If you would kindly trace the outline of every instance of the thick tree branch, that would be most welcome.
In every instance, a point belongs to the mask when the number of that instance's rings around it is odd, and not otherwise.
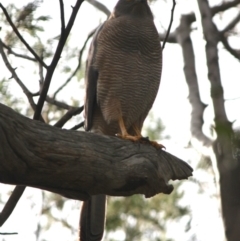
[[[58,45],[51,63],[47,71],[43,87],[39,98],[38,101],[36,110],[34,114],[34,118],[36,121],[40,117],[43,105],[47,95],[48,90],[50,86],[51,80],[56,67],[59,60],[66,41],[68,37],[73,25],[79,9],[83,1],[84,0],[77,0],[77,1],[74,7],[70,18],[66,28],[63,35],[62,33],[59,41],[58,44]]]
[[[218,50],[217,45],[219,41],[219,33],[213,22],[210,8],[207,0],[198,0],[198,4],[200,12],[204,36],[206,40],[206,53],[208,72],[208,76],[211,86],[211,95],[213,104],[215,119],[215,127],[217,135],[217,138],[213,146],[217,161],[220,177],[220,185],[222,208],[223,217],[225,225],[226,235],[228,241],[234,241],[239,239],[240,235],[239,223],[240,217],[240,184],[239,179],[240,163],[232,156],[232,141],[233,133],[232,126],[227,117],[224,104],[224,97],[223,88],[221,82],[220,72],[218,60]]]
[[[168,194],[173,190],[173,186],[168,184],[168,180],[185,179],[192,175],[192,168],[187,164],[176,157],[162,150],[157,150],[150,145],[134,143],[116,137],[112,137],[90,133],[63,130],[49,126],[41,122],[31,120],[18,114],[9,108],[0,104],[0,182],[4,183],[30,186],[39,188],[57,193],[73,199],[86,200],[89,196],[102,193],[115,196],[127,196],[140,193],[148,197],[155,195],[161,192]]]
[[[187,15],[182,15],[181,19],[180,24],[176,31],[177,33],[177,37],[178,41],[182,48],[182,51],[184,63],[184,71],[185,77],[189,90],[189,100],[192,107],[191,120],[191,130],[192,136],[202,143],[205,146],[209,147],[212,145],[212,141],[203,133],[202,128],[204,123],[203,118],[203,114],[206,106],[201,102],[197,76],[196,72],[195,59],[192,41],[190,36],[191,30],[191,23]]]
[[[208,75],[211,85],[211,95],[213,103],[215,118],[218,122],[224,123],[228,122],[226,113],[224,105],[223,88],[221,83],[221,79],[219,66],[218,59],[218,50],[217,45],[219,41],[219,33],[215,25],[212,20],[211,10],[209,8],[207,0],[198,0],[198,3],[200,11],[203,29],[204,36],[206,40],[206,54],[208,69]]]
[[[22,36],[19,32],[15,25],[13,23],[11,19],[3,5],[0,2],[0,8],[2,9],[5,16],[8,22],[12,28],[15,33],[21,41],[30,52],[31,52],[38,62],[40,62],[45,68],[49,68],[48,67],[35,52],[29,45]]]

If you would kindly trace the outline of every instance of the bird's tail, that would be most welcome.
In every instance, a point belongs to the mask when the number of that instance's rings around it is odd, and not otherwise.
[[[79,233],[80,241],[100,241],[102,238],[104,232],[105,220],[106,197],[106,195],[94,195],[96,196],[91,196],[91,198],[83,203],[81,213],[80,220],[80,224],[79,226],[80,228]]]

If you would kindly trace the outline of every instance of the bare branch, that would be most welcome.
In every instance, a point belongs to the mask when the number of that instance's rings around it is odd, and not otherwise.
[[[47,95],[46,100],[47,102],[60,108],[68,110],[75,108],[78,108],[76,107],[75,107],[68,105],[65,103],[58,101],[55,99],[48,96]]]
[[[239,60],[240,60],[240,49],[237,50],[231,47],[226,37],[222,34],[220,34],[220,39],[223,45],[228,52],[232,55]]]
[[[191,23],[187,15],[182,15],[179,26],[176,31],[179,44],[181,44],[184,63],[184,71],[185,77],[189,90],[189,100],[192,107],[191,120],[191,130],[192,136],[202,143],[204,146],[208,147],[212,145],[212,141],[203,133],[202,128],[204,123],[203,116],[204,111],[206,106],[202,102],[200,98],[200,93],[199,89],[197,76],[196,72],[195,59],[192,41],[190,36],[191,28]]]
[[[40,95],[43,85],[44,81],[43,67],[40,63],[39,66],[39,75],[40,79],[39,80],[39,84],[40,88],[38,89],[40,89],[38,93],[36,94]],[[43,58],[43,50],[41,50],[41,58]]]
[[[10,197],[4,207],[1,213],[0,214],[0,227],[2,226],[9,217],[14,209],[19,200],[23,193],[26,187],[24,186],[16,186]]]
[[[47,71],[43,87],[39,98],[38,101],[36,110],[34,114],[34,120],[39,119],[43,106],[44,102],[46,98],[47,94],[51,81],[52,77],[56,67],[59,60],[66,41],[69,34],[74,23],[76,16],[81,5],[83,1],[84,0],[77,0],[76,4],[73,8],[73,10],[65,31],[64,35],[61,35],[58,45],[51,63]]]
[[[83,110],[83,106],[81,107],[69,109],[65,115],[64,116],[63,115],[61,119],[56,122],[54,126],[57,127],[61,128],[66,122],[74,116],[80,114]]]
[[[214,15],[220,12],[222,12],[229,9],[233,7],[236,7],[239,3],[240,5],[240,0],[235,0],[231,1],[228,1],[224,2],[220,5],[212,7],[211,10],[212,15]]]
[[[211,96],[213,105],[215,120],[215,127],[217,138],[213,145],[213,149],[215,155],[220,176],[219,181],[221,189],[221,195],[222,211],[226,233],[226,240],[237,240],[240,235],[240,229],[235,225],[237,222],[237,218],[232,219],[239,211],[239,205],[233,205],[234,200],[239,200],[239,193],[235,190],[240,190],[239,175],[239,162],[234,157],[232,151],[232,137],[234,136],[232,126],[227,117],[224,102],[224,93],[221,81],[221,79],[218,58],[218,50],[217,45],[219,41],[219,33],[213,21],[211,11],[207,0],[198,0],[198,4],[200,12],[204,36],[206,40],[206,53],[208,72],[208,76],[211,86]]]
[[[163,43],[162,47],[162,51],[164,49],[166,41],[167,41],[171,28],[173,20],[175,5],[176,5],[176,1],[174,0],[173,1],[173,5],[171,11],[171,16],[169,26],[167,31],[166,36]]]
[[[11,214],[22,195],[26,187],[24,186],[16,186],[11,195],[0,214],[0,226],[2,226],[9,217]],[[36,105],[33,99],[34,94],[31,93],[23,83],[20,79],[16,73],[15,69],[13,68],[12,67],[3,49],[3,44],[1,40],[0,41],[0,52],[4,62],[9,71],[11,72],[12,76],[22,89],[25,94],[26,95],[31,106],[34,111],[36,110]],[[40,114],[40,119],[43,123],[44,121],[44,120]],[[41,67],[42,69],[42,66],[39,62],[39,64]]]
[[[67,85],[76,74],[79,69],[81,68],[82,60],[82,55],[89,40],[93,35],[98,27],[96,28],[89,33],[87,38],[84,43],[80,51],[79,50],[78,64],[74,71],[73,72],[64,83],[65,84],[63,84],[57,89],[53,95],[53,98],[55,98],[58,93]]]
[[[218,50],[217,45],[219,41],[219,33],[215,25],[212,20],[212,16],[211,11],[208,5],[207,0],[198,0],[198,3],[202,19],[203,32],[207,43],[206,46],[206,53],[208,69],[209,73],[208,74],[211,85],[211,95],[213,102],[215,118],[218,121],[223,123],[228,122],[227,117],[225,110],[223,94],[223,88],[221,83],[221,79],[219,66],[218,59]]]
[[[26,55],[16,53],[16,52],[12,50],[12,48],[8,46],[4,43],[2,42],[3,47],[8,50],[8,54],[13,54],[14,56],[29,60],[34,62],[38,61],[34,58],[32,58]]]
[[[30,52],[31,52],[38,62],[40,62],[45,68],[49,68],[48,67],[41,59],[36,53],[29,45],[22,36],[19,32],[15,25],[13,23],[11,19],[3,5],[0,2],[0,7],[3,11],[5,16],[6,17],[8,22],[12,28],[15,33],[21,41]]]
[[[29,102],[33,110],[37,109],[36,108],[36,105],[34,101],[31,93],[26,86],[25,86],[16,73],[15,69],[13,68],[8,60],[8,59],[3,49],[3,45],[1,39],[0,42],[0,53],[5,64],[8,69],[12,75],[12,76],[16,81],[22,89],[24,93],[28,99]]]
[[[82,127],[84,126],[84,121],[82,121],[82,122],[78,124],[71,128],[69,129],[72,130],[77,130]]]
[[[240,20],[240,11],[235,18],[233,18],[231,22],[220,32],[222,33],[226,33],[228,31],[232,30]]]
[[[65,20],[64,5],[63,0],[59,0],[60,7],[60,11],[61,25],[61,35],[64,35],[65,31]]]
[[[99,10],[106,14],[107,17],[109,17],[111,13],[109,9],[104,5],[100,2],[96,0],[87,0],[88,4],[89,3]]]
[[[0,235],[14,235],[19,234],[17,232],[5,233],[0,232]]]

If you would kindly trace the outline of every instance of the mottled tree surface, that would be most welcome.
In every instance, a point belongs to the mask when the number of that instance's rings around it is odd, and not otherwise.
[[[45,124],[38,121],[34,121],[20,115],[9,108],[0,104],[0,182],[10,184],[31,186],[54,192],[70,198],[82,200],[88,199],[90,195],[100,194],[104,194],[116,196],[128,196],[134,194],[145,194],[146,198],[162,192],[168,194],[173,190],[173,186],[168,184],[168,180],[185,179],[192,175],[192,169],[188,164],[163,150],[157,150],[151,146],[146,144],[134,143],[114,137],[99,135],[91,133],[63,130]]]

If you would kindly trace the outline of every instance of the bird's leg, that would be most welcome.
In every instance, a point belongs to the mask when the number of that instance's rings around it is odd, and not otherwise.
[[[155,141],[150,141],[148,137],[143,137],[141,134],[141,130],[135,125],[132,126],[133,129],[135,133],[135,136],[131,135],[129,135],[127,131],[122,117],[119,120],[119,125],[121,133],[122,134],[117,134],[117,136],[123,138],[121,139],[125,139],[133,141],[139,141],[141,143],[145,144],[149,144],[156,148],[157,149],[166,149],[165,146],[162,145]]]
[[[117,136],[123,139],[125,139],[133,141],[140,141],[138,140],[142,139],[142,137],[140,131],[136,132],[136,136],[134,136],[127,133],[129,132],[127,132],[122,116],[119,120],[119,125],[121,133],[122,134],[117,134]]]

